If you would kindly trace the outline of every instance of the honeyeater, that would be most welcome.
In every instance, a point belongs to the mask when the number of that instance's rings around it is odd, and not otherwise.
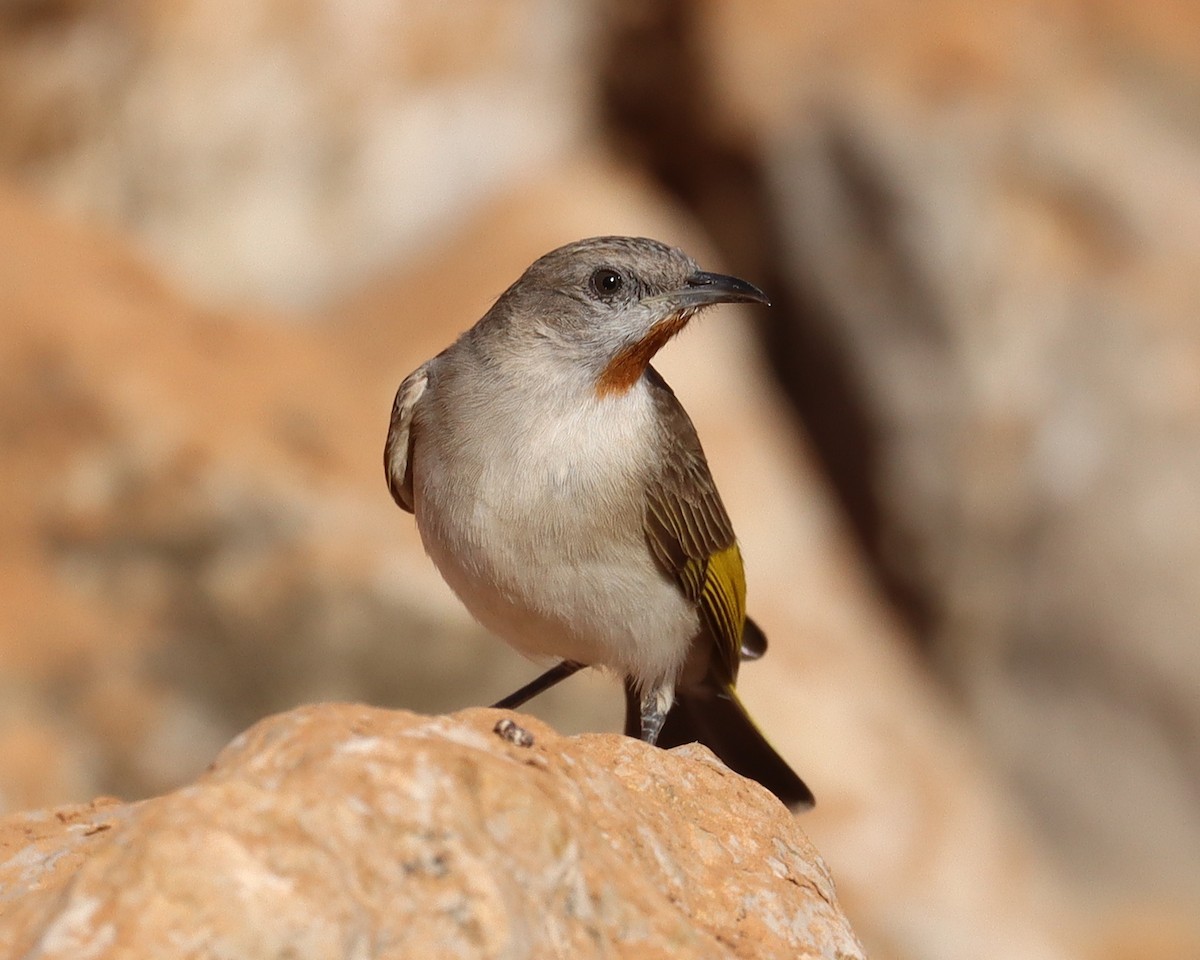
[[[584,666],[606,668],[624,680],[627,706],[626,732],[664,747],[697,740],[709,747],[732,769],[761,783],[792,809],[812,806],[812,793],[751,722],[735,691],[740,660],[762,655],[767,641],[746,614],[743,558],[692,422],[650,360],[703,307],[725,302],[770,302],[762,291],[742,279],[705,271],[680,249],[647,238],[599,237],[568,244],[537,259],[472,328],[403,380],[395,397],[384,454],[387,483],[397,504],[414,515],[425,549],[454,592],[482,624],[529,657],[558,661],[548,672],[498,705],[513,707]]]

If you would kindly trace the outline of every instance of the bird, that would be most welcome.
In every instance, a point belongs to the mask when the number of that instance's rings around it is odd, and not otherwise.
[[[694,425],[674,393],[650,361],[699,311],[723,302],[771,303],[758,287],[736,277],[705,271],[683,250],[647,237],[603,236],[568,243],[536,259],[473,326],[403,380],[395,394],[383,456],[387,483],[396,505],[413,515],[426,552],[454,593],[481,624],[527,657],[556,665],[495,706],[511,709],[586,666],[607,670],[622,679],[626,701],[625,733],[663,748],[699,740],[736,772],[759,782],[794,811],[813,806],[813,793],[752,722],[735,689],[740,662],[763,655],[767,638],[747,614],[743,558]]]

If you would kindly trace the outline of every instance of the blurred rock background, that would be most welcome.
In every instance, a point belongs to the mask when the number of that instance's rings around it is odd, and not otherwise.
[[[407,372],[475,320],[532,258],[569,239],[613,231],[656,235],[765,287],[774,308],[706,316],[658,364],[692,411],[747,553],[753,610],[772,638],[771,656],[743,673],[747,699],[821,801],[803,825],[831,865],[845,908],[875,958],[1200,956],[1200,77],[1200,9],[1186,0],[1051,2],[690,0],[300,2],[11,0],[0,5],[0,800],[6,809],[163,792],[195,775],[230,737],[265,713],[324,698],[442,712],[497,699],[535,671],[472,624],[424,558],[410,519],[389,502],[379,460],[393,389]],[[533,707],[565,731],[616,726],[620,696],[604,679],[580,677]]]

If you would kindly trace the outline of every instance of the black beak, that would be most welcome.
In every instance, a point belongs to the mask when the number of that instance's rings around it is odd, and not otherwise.
[[[730,302],[755,302],[770,306],[770,300],[764,292],[752,284],[736,277],[703,271],[696,271],[687,278],[684,286],[675,296],[685,307],[699,307],[711,304]]]

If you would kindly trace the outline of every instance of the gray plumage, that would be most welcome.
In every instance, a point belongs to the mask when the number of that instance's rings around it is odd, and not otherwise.
[[[446,580],[478,620],[524,654],[608,668],[625,680],[642,735],[653,742],[678,692],[722,697],[744,718],[733,691],[745,628],[744,581],[734,534],[689,416],[648,360],[705,305],[733,300],[767,300],[746,282],[703,271],[683,252],[649,239],[609,237],[569,244],[535,261],[474,327],[404,380],[396,395],[384,457],[389,488],[398,505],[414,514],[426,549]],[[762,741],[798,785],[770,786],[790,804],[811,801],[807,789]]]

